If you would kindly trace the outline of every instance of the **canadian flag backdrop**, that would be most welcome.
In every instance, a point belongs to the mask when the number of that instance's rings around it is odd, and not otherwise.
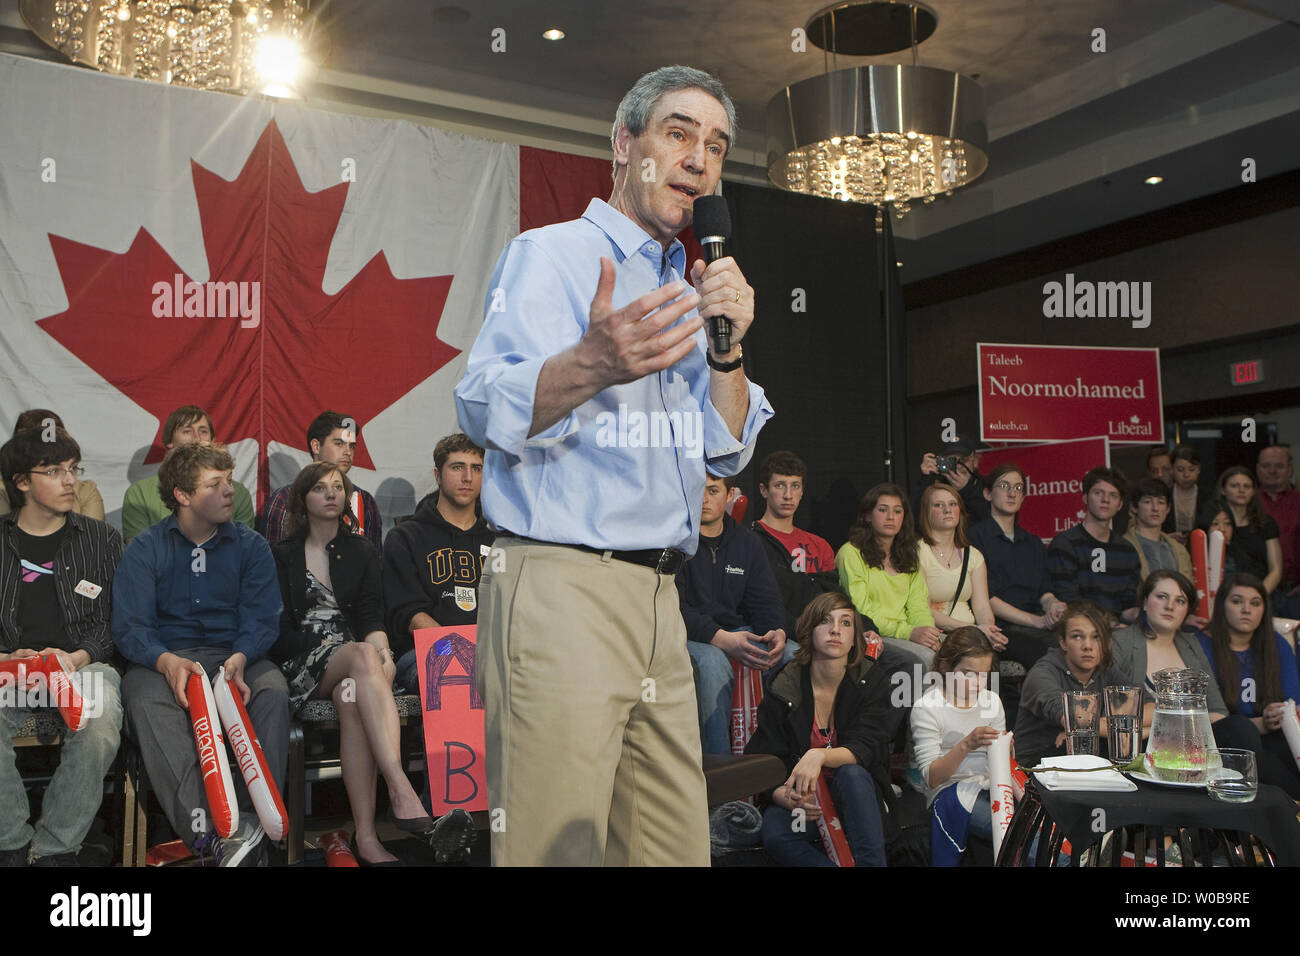
[[[432,448],[438,437],[458,429],[452,394],[481,323],[491,271],[504,245],[521,230],[580,215],[591,196],[608,196],[610,162],[479,140],[412,123],[329,113],[298,104],[179,89],[0,54],[0,430],[6,436],[17,413],[32,406],[55,409],[83,448],[83,463],[101,490],[110,523],[118,524],[123,491],[152,472],[162,457],[160,428],[169,410],[189,402],[206,408],[237,461],[236,478],[255,491],[259,508],[268,490],[288,482],[307,461],[305,426],[327,407],[355,417],[362,430],[351,478],[377,496],[387,526],[432,488]]]

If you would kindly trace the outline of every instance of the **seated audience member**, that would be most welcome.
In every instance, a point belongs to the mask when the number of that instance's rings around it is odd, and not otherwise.
[[[138,743],[151,785],[175,833],[202,856],[213,855],[220,866],[265,865],[267,842],[239,773],[232,774],[239,797],[239,828],[222,841],[214,830],[201,775],[187,698],[190,673],[205,673],[214,680],[220,668],[242,696],[276,786],[282,789],[287,761],[289,712],[286,680],[267,654],[277,639],[282,606],[271,549],[257,533],[232,519],[235,495],[230,454],[207,441],[176,444],[167,455],[158,471],[159,491],[171,504],[171,516],[141,532],[124,553],[113,586],[112,629],[117,648],[131,664],[122,681],[127,733]]]
[[[1300,566],[1297,561],[1297,549],[1300,544],[1300,494],[1293,486],[1293,461],[1290,445],[1278,444],[1261,449],[1256,466],[1259,505],[1278,524],[1282,558],[1282,581],[1273,593],[1278,613],[1282,617],[1300,617]]]
[[[938,485],[932,485],[923,492],[918,520],[919,541],[918,552],[921,570],[926,580],[931,612],[937,626],[946,633],[962,626],[977,625],[988,636],[995,652],[1006,648],[1007,640],[995,623],[987,592],[987,575],[984,560],[978,549],[971,547],[966,537],[966,515],[956,492]]]
[[[121,518],[123,539],[128,543],[147,528],[162,521],[173,513],[171,503],[161,496],[159,475],[155,474],[130,485],[124,496]],[[204,410],[194,405],[185,405],[171,412],[164,423],[161,434],[164,448],[168,450],[193,442],[213,442],[214,427],[210,418]],[[241,483],[234,482],[233,520],[251,529],[254,524],[254,513],[251,494]]]
[[[943,638],[943,632],[935,625],[924,575],[920,567],[917,541],[904,493],[897,485],[885,483],[871,488],[862,499],[857,520],[850,529],[849,538],[835,556],[841,585],[861,614],[872,619],[881,635],[894,640],[886,641],[881,660],[919,662],[928,668]]]
[[[919,511],[921,495],[926,488],[938,482],[959,492],[972,521],[980,521],[989,517],[990,509],[984,494],[987,485],[978,470],[978,443],[965,436],[958,436],[956,441],[941,445],[939,453],[925,453],[920,464],[921,476],[914,488],[910,503],[914,511]]]
[[[1116,619],[1131,621],[1137,617],[1136,596],[1140,563],[1136,549],[1113,532],[1109,522],[1124,504],[1125,482],[1118,472],[1106,467],[1097,467],[1088,472],[1083,479],[1085,514],[1083,522],[1055,537],[1048,548],[1048,569],[1053,592],[1063,601],[1090,600]]]
[[[413,693],[419,689],[413,633],[428,627],[474,625],[477,620],[477,592],[483,565],[496,535],[482,516],[479,501],[484,451],[461,432],[441,438],[434,449],[436,490],[419,501],[412,517],[390,530],[383,556],[383,578],[389,640],[397,656],[397,685]]]
[[[989,675],[996,666],[995,654],[987,637],[978,627],[966,626],[953,631],[934,656],[934,671],[941,680],[922,695],[911,711],[911,728],[915,746],[915,765],[920,774],[931,815],[931,863],[936,866],[957,866],[965,850],[968,832],[992,841],[992,823],[989,783],[988,747],[1006,728],[1001,700],[987,687]]]
[[[761,544],[754,534],[735,522],[725,511],[728,481],[708,474],[705,485],[698,548],[675,577],[688,638],[687,649],[698,670],[697,688],[703,749],[705,753],[731,754],[730,717],[733,683],[732,660],[764,672],[793,657],[796,646],[786,641],[784,605]]]
[[[1166,486],[1170,486],[1173,480],[1172,453],[1165,445],[1154,445],[1147,452],[1145,477],[1163,482]],[[1131,529],[1131,514],[1130,509],[1122,507],[1112,520],[1112,531],[1121,536],[1126,537]],[[1172,531],[1172,527],[1163,530]]]
[[[1166,668],[1193,669],[1212,676],[1215,671],[1194,631],[1184,629],[1188,611],[1195,599],[1195,587],[1176,571],[1160,570],[1152,573],[1143,584],[1140,592],[1141,612],[1137,622],[1113,632],[1112,666],[1124,679],[1124,683],[1146,688],[1148,702],[1155,703],[1153,675]],[[1206,700],[1211,726],[1217,746],[1250,749],[1259,757],[1262,751],[1259,731],[1245,715],[1230,713],[1218,683],[1212,679],[1207,687]],[[1300,798],[1300,780],[1264,779],[1265,761],[1260,761],[1261,782],[1280,785],[1294,798]]]
[[[1016,759],[1024,766],[1034,767],[1045,757],[1065,754],[1065,714],[1063,693],[1071,691],[1095,691],[1103,707],[1102,695],[1105,687],[1126,684],[1124,676],[1111,668],[1111,628],[1106,615],[1091,602],[1076,602],[1068,605],[1056,627],[1058,647],[1050,649],[1029,671],[1021,691],[1020,705],[1015,726]],[[1103,716],[1099,736],[1104,740],[1107,735]],[[1149,729],[1152,707],[1144,722]]]
[[[106,518],[102,497],[94,481],[89,479],[77,478],[75,485],[75,493],[71,513],[102,521]],[[20,432],[30,428],[36,429],[38,435],[53,437],[56,429],[66,429],[62,420],[54,411],[46,409],[29,409],[19,414],[13,429],[13,438]],[[0,487],[0,515],[7,513],[12,509],[7,491]]]
[[[1201,515],[1209,520],[1203,529],[1209,535],[1217,530],[1223,535],[1225,546],[1223,561],[1223,571],[1225,575],[1237,571],[1235,558],[1230,545],[1234,535],[1235,527],[1231,507],[1221,499],[1213,499],[1206,502]]]
[[[807,466],[797,455],[788,451],[776,451],[765,457],[758,470],[758,490],[766,506],[762,517],[752,522],[750,528],[764,545],[787,612],[787,634],[794,634],[794,623],[812,598],[822,593],[837,592],[840,588],[834,551],[824,538],[795,526],[794,518],[806,489]],[[874,624],[869,619],[864,623],[868,631],[875,631]]]
[[[1146,476],[1163,482],[1168,486],[1173,484],[1173,459],[1171,450],[1163,444],[1153,446],[1148,452],[1146,458]]]
[[[1286,701],[1300,701],[1300,685],[1296,657],[1289,642],[1274,630],[1266,589],[1257,577],[1236,573],[1226,576],[1218,592],[1208,630],[1197,634],[1230,713],[1247,718],[1260,738],[1259,747],[1250,746],[1259,756],[1259,773],[1261,782],[1289,781],[1292,796],[1300,789],[1300,771],[1281,730]]]
[[[67,670],[77,672],[87,719],[86,726],[63,735],[58,766],[44,794],[39,818],[32,824],[25,786],[16,766],[13,737],[35,706],[59,704],[57,690],[48,683],[28,690],[27,706],[17,706],[16,682],[9,685],[10,702],[0,706],[0,866],[107,866],[109,859],[82,845],[102,802],[103,780],[119,747],[122,715],[118,673],[111,664],[113,645],[109,627],[112,581],[123,548],[118,532],[103,522],[74,512],[80,448],[60,427],[46,437],[39,427],[22,429],[0,449],[0,475],[15,510],[0,517],[0,662],[47,655],[56,656]]]
[[[310,424],[307,431],[307,445],[312,461],[334,464],[345,475],[351,470],[359,428],[353,419],[338,412],[326,410],[319,415]],[[353,484],[354,492],[351,504],[352,515],[348,520],[353,533],[363,534],[382,556],[382,517],[372,494]],[[287,536],[287,507],[292,484],[277,489],[270,494],[259,518],[259,530],[269,543],[273,544]]]
[[[1148,477],[1140,480],[1131,493],[1130,506],[1133,520],[1124,538],[1137,552],[1139,560],[1139,585],[1152,571],[1162,569],[1175,570],[1192,580],[1195,576],[1190,555],[1185,547],[1170,535],[1161,530],[1169,511],[1170,487],[1157,479]]]
[[[1232,514],[1234,528],[1232,538],[1225,549],[1232,553],[1235,570],[1260,578],[1271,596],[1281,581],[1282,571],[1282,555],[1277,523],[1261,508],[1256,491],[1255,478],[1249,469],[1236,465],[1224,471],[1218,482],[1218,494]]]
[[[311,699],[332,699],[338,713],[342,775],[354,821],[353,851],[361,865],[398,862],[380,841],[375,828],[376,771],[383,776],[388,789],[392,822],[402,831],[417,834],[434,848],[438,863],[464,855],[473,836],[472,819],[462,810],[455,810],[436,823],[427,815],[404,770],[399,743],[400,729],[392,688],[396,663],[383,628],[383,604],[379,560],[368,540],[349,532],[346,519],[353,490],[348,478],[331,462],[315,462],[305,467],[292,485],[288,508],[288,536],[273,547],[283,606],[279,638],[270,651],[288,682],[290,706],[297,712]]]
[[[985,558],[991,607],[997,624],[1008,640],[1008,648],[1002,655],[1030,667],[1051,645],[1054,628],[1066,606],[1052,593],[1047,568],[1047,549],[1040,539],[1019,525],[1017,516],[1026,498],[1027,481],[1018,466],[1009,463],[997,467],[989,476],[989,486],[984,493],[991,506],[991,518],[973,525],[969,533],[970,542]]]
[[[1200,486],[1201,464],[1198,452],[1192,445],[1180,444],[1173,450],[1173,479],[1170,512],[1163,529],[1186,547],[1190,532],[1197,527],[1201,511],[1205,506],[1208,495]]]
[[[768,854],[782,866],[827,866],[833,864],[821,849],[816,822],[821,813],[814,788],[824,772],[856,866],[885,866],[886,860],[881,805],[882,795],[892,791],[888,766],[890,747],[890,686],[883,670],[864,654],[863,623],[848,597],[835,591],[815,597],[801,615],[795,628],[799,648],[793,659],[774,678],[759,708],[758,725],[744,752],[773,754],[782,760],[789,775],[785,783],[764,795],[763,840]],[[807,827],[792,827],[794,810],[802,808]]]

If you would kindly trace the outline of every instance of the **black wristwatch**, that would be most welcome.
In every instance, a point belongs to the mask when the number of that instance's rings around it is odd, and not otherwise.
[[[730,372],[742,366],[743,362],[743,347],[737,346],[738,353],[737,357],[732,361],[724,363],[716,361],[711,352],[706,353],[706,359],[709,366],[714,369],[721,372]]]

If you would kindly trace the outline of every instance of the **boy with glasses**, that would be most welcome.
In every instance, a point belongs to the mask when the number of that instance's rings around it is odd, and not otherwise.
[[[40,429],[21,430],[0,449],[0,473],[14,511],[0,517],[0,661],[54,656],[75,679],[82,697],[84,725],[64,735],[58,768],[46,790],[39,819],[32,826],[24,784],[16,768],[12,739],[32,707],[57,704],[58,689],[45,679],[45,693],[12,707],[6,699],[17,687],[0,694],[0,717],[0,866],[66,866],[107,865],[108,858],[96,859],[81,846],[102,802],[103,780],[118,751],[122,718],[118,674],[109,661],[114,651],[110,630],[111,587],[122,548],[121,536],[104,522],[75,513],[76,481],[81,474],[79,445],[60,427],[49,436]]]
[[[160,495],[158,474],[155,474],[132,484],[125,493],[121,515],[122,533],[127,544],[146,529],[164,520],[171,513],[171,505]],[[171,411],[164,423],[161,435],[164,447],[168,452],[175,447],[196,442],[213,442],[214,427],[210,416],[201,408],[195,405],[186,405]],[[251,493],[240,482],[234,482],[233,520],[250,528],[254,526],[254,512]]]

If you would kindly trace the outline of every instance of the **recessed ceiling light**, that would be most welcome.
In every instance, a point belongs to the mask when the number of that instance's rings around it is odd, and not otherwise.
[[[542,36],[546,39],[556,41],[563,39],[565,35],[564,31],[556,28],[552,28],[543,32]]]
[[[1143,181],[1148,185],[1155,185],[1159,184],[1163,182],[1163,177],[1159,176],[1150,176]]]

